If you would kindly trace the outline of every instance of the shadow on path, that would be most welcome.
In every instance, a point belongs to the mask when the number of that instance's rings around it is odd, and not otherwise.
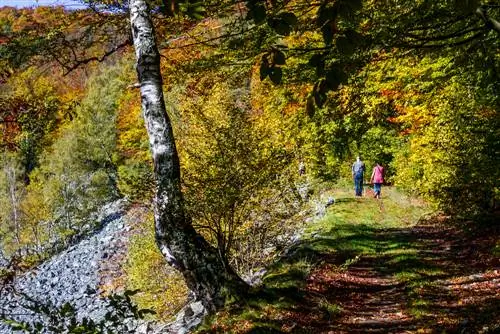
[[[500,330],[500,272],[499,259],[491,254],[498,240],[498,226],[479,227],[471,222],[451,223],[445,217],[422,221],[414,227],[401,229],[377,229],[364,225],[336,225],[316,238],[304,241],[295,247],[278,263],[270,270],[264,281],[264,286],[246,306],[240,309],[235,308],[228,314],[229,318],[247,319],[248,329],[243,326],[233,332],[254,333],[493,333]]]

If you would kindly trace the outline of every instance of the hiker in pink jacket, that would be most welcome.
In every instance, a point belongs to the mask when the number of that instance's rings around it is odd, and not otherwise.
[[[374,197],[380,199],[381,195],[381,187],[384,182],[384,168],[377,163],[373,170],[370,181],[374,186],[374,193],[375,193]]]

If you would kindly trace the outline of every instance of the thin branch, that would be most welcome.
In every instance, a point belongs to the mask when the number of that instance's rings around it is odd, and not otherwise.
[[[236,33],[229,33],[225,34],[215,37],[191,43],[173,47],[166,47],[162,48],[162,50],[169,49],[180,49],[193,46],[200,45],[206,45],[213,46],[208,43],[210,42],[219,40],[236,36],[241,35],[242,35],[251,31],[258,26],[254,26],[247,30],[238,32]],[[167,40],[167,44],[180,40],[184,39],[188,39],[190,37],[184,36],[179,36],[181,37],[174,38],[168,41]]]
[[[94,61],[101,62],[102,62],[108,57],[124,47],[132,45],[131,41],[132,40],[128,39],[126,41],[116,46],[110,50],[105,53],[100,57],[95,56],[81,60],[77,60],[75,64],[71,66],[66,66],[67,70],[63,75],[64,77],[80,66]]]
[[[410,48],[421,49],[431,49],[436,48],[451,47],[463,45],[468,43],[478,38],[483,35],[484,32],[480,32],[466,39],[459,41],[451,43],[431,44],[426,44],[427,42],[420,44],[403,43],[393,45],[396,47]]]
[[[463,16],[458,16],[448,21],[443,23],[441,22],[431,24],[423,26],[415,26],[417,27],[407,29],[407,31],[425,31],[437,29],[442,29],[461,21],[467,18],[471,17],[471,15],[461,15]]]
[[[483,27],[476,27],[472,28],[466,29],[459,31],[455,31],[455,32],[443,35],[425,37],[416,35],[417,34],[407,34],[406,36],[413,39],[420,41],[427,41],[425,42],[433,41],[437,41],[444,40],[457,37],[460,37],[472,32],[480,31],[484,29]]]

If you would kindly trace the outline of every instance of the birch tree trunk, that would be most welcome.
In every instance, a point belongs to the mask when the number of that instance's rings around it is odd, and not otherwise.
[[[245,293],[248,286],[236,273],[221,260],[215,248],[210,245],[203,237],[196,232],[191,223],[191,219],[186,214],[180,184],[180,167],[171,124],[165,108],[160,69],[160,57],[155,40],[154,31],[147,5],[145,0],[130,0],[130,18],[134,45],[137,61],[137,70],[140,86],[142,105],[142,110],[146,125],[153,158],[156,187],[156,193],[154,201],[155,231],[157,244],[168,263],[182,273],[188,286],[202,302],[209,312],[213,311],[224,303],[228,296]]]

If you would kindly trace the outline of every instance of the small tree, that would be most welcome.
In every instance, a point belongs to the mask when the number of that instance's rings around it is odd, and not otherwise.
[[[4,153],[0,158],[1,167],[0,178],[0,230],[4,236],[1,238],[4,248],[8,242],[13,244],[9,248],[16,248],[20,246],[22,242],[22,228],[23,214],[21,204],[25,196],[24,173],[20,163],[14,154]]]
[[[285,233],[286,229],[278,226],[287,218],[293,215],[300,202],[297,198],[288,198],[284,194],[292,191],[294,184],[286,177],[293,154],[283,149],[281,145],[274,143],[272,130],[259,128],[252,116],[249,92],[246,87],[232,87],[232,82],[241,82],[241,80],[226,77],[226,81],[219,82],[217,76],[211,77],[211,73],[205,73],[202,80],[196,80],[201,87],[211,86],[211,91],[204,91],[203,96],[194,96],[186,102],[184,96],[178,96],[179,106],[179,115],[174,124],[180,149],[179,153],[182,164],[183,186],[186,197],[187,211],[193,219],[193,226],[217,248],[220,256],[227,264],[255,262],[256,266],[265,256],[263,248],[272,246],[272,239],[279,233]],[[240,250],[251,247],[245,241],[253,243],[261,251],[246,262],[247,253],[237,254],[237,240]],[[259,225],[261,230],[255,238],[249,237],[248,232],[255,225]],[[245,266],[240,265],[237,269],[241,273]]]

